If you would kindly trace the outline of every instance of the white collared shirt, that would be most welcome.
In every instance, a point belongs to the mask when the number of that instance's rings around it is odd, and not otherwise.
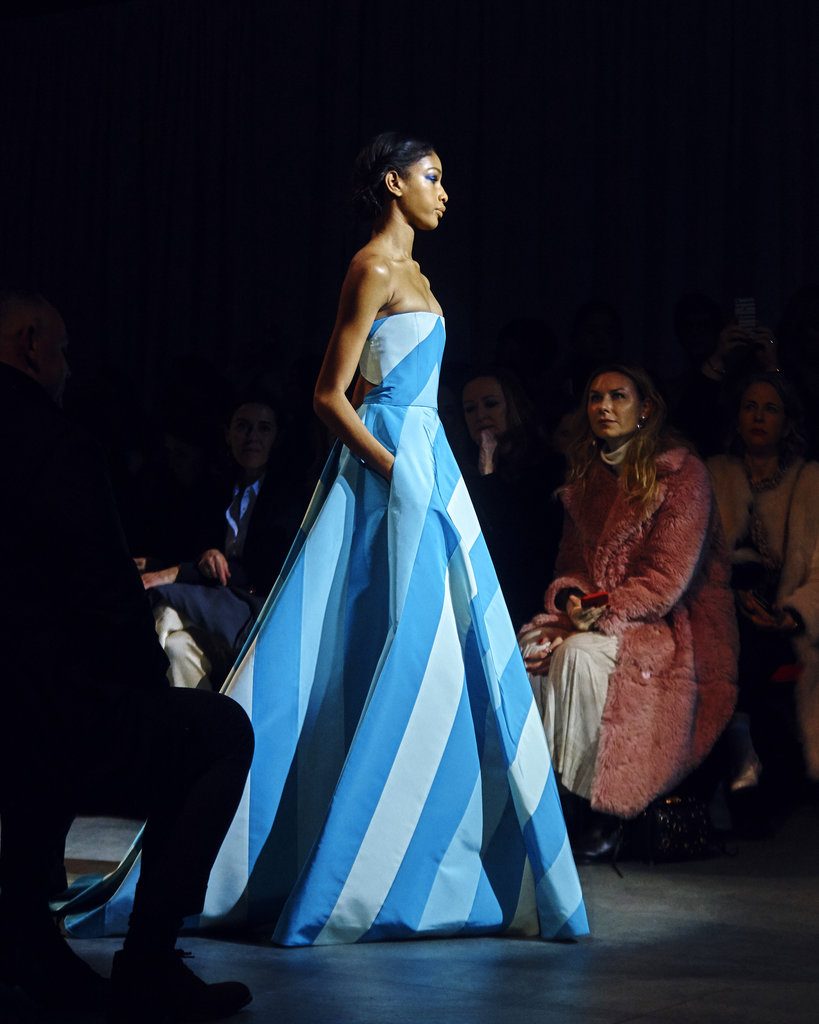
[[[232,501],[225,514],[227,525],[225,544],[225,555],[229,558],[234,557],[241,558],[243,551],[250,519],[264,477],[263,473],[256,481],[247,485],[240,483],[234,485]]]

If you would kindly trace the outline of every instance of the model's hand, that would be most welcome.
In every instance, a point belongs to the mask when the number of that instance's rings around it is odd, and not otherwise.
[[[165,569],[142,573],[141,580],[144,588],[148,590],[158,586],[175,583],[180,567],[177,565]]]
[[[207,549],[200,557],[198,563],[198,569],[206,578],[216,580],[223,586],[227,585],[230,578],[230,572],[227,560],[222,552],[217,549]]]
[[[480,476],[491,475],[495,469],[495,457],[497,446],[497,438],[491,429],[485,429],[480,432],[479,461],[478,467]]]
[[[140,574],[146,570],[147,562],[147,557],[134,557],[133,561]]]
[[[569,618],[577,630],[583,632],[590,630],[606,609],[605,606],[583,608],[580,599],[577,595],[573,594],[568,597],[566,608],[566,613]]]

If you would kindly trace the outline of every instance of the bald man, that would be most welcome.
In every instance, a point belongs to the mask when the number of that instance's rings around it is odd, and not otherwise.
[[[83,1010],[107,1004],[110,1021],[214,1020],[231,1014],[251,1000],[247,988],[236,981],[207,986],[185,966],[173,947],[184,916],[200,912],[211,867],[243,791],[253,747],[251,724],[237,704],[222,695],[169,688],[166,678],[167,662],[158,644],[147,598],[123,538],[100,449],[62,414],[59,405],[68,375],[66,328],[57,310],[40,295],[0,288],[0,554],[6,606],[0,622],[0,983],[23,989],[34,1002],[49,1009]],[[78,809],[144,815],[146,822],[140,880],[124,948],[115,955],[110,985],[79,958],[61,936],[47,909],[52,858]]]

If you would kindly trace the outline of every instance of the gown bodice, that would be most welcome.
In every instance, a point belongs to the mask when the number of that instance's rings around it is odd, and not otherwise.
[[[363,404],[372,405],[417,406],[437,408],[438,379],[445,340],[444,318],[432,312],[422,311],[395,314],[375,321],[366,340],[359,365],[362,377],[375,386],[366,397]]]

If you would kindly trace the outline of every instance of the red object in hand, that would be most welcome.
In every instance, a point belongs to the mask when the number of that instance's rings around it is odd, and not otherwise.
[[[605,591],[599,591],[583,595],[580,599],[581,607],[585,609],[588,608],[599,607],[607,605],[609,600],[609,594]]]
[[[800,664],[796,663],[794,664],[785,664],[776,669],[769,679],[773,683],[795,683],[801,676],[804,667]]]

